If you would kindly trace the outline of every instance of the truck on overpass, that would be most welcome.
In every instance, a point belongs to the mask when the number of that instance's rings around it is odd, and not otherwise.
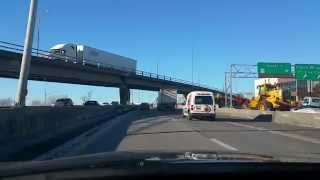
[[[92,65],[104,66],[116,69],[135,72],[136,71],[136,67],[137,61],[130,58],[125,57],[101,50],[87,46],[83,45],[80,45],[69,43],[65,44],[58,44],[50,48],[50,52],[49,56],[53,59],[69,60],[78,63],[80,63]]]

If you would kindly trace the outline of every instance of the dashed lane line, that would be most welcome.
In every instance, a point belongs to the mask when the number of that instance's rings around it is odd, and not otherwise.
[[[234,151],[238,151],[238,149],[234,147],[219,140],[214,138],[210,138],[210,142],[211,141],[229,150]]]
[[[283,136],[299,140],[315,144],[320,144],[320,140],[308,137],[295,134],[287,133],[282,132],[277,130],[277,131],[253,126],[239,123],[235,122],[227,122],[225,123],[231,124],[237,126],[244,127],[252,129],[254,129],[271,133],[272,134]]]

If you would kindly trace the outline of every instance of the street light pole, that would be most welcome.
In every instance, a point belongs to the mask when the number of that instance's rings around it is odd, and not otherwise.
[[[298,91],[298,81],[296,78],[295,82],[296,96],[296,102],[300,101],[299,100]]]
[[[39,56],[39,50],[40,36],[40,16],[38,16],[37,32],[37,56]]]
[[[194,82],[194,50],[192,46],[192,86]]]
[[[32,51],[32,46],[34,30],[36,18],[37,8],[37,4],[38,0],[31,0],[30,5],[26,35],[24,45],[24,49],[22,59],[19,78],[18,85],[16,101],[16,106],[22,107],[26,105],[25,104],[27,93],[27,89],[28,77],[30,68],[30,64]]]
[[[230,68],[230,78],[229,76],[230,80],[229,79],[230,83],[230,108],[232,108],[233,104],[232,100],[233,102],[233,94],[232,96],[233,92],[232,89],[232,85],[233,71],[232,73],[233,69],[233,65],[231,65]]]
[[[227,82],[228,78],[227,80],[228,76],[227,78],[227,72],[225,72],[225,82],[224,86],[225,100],[225,107],[229,106],[228,105],[228,93],[227,86]]]
[[[159,74],[158,69],[158,62],[157,64],[157,70],[156,68],[157,72],[157,76]]]

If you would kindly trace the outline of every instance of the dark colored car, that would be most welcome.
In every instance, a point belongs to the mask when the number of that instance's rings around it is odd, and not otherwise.
[[[99,106],[100,104],[96,101],[87,101],[82,105],[87,106]]]
[[[69,98],[60,98],[62,99],[57,99],[54,105],[55,106],[59,107],[68,106],[73,106],[73,101]]]
[[[111,105],[107,102],[102,103],[104,106],[106,106]]]
[[[113,101],[112,100],[111,105],[115,106],[119,105],[119,102],[115,101]]]
[[[150,110],[150,105],[147,103],[141,103],[139,107],[140,110]]]

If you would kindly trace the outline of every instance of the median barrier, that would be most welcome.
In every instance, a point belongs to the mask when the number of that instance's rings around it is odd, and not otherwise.
[[[288,124],[298,126],[309,127],[316,128],[320,128],[320,113],[310,113],[292,112],[284,112],[278,111],[280,112],[275,112],[273,119],[273,123],[274,122],[282,124]]]
[[[70,107],[33,107],[11,108],[0,108],[0,160],[21,160],[30,158],[30,156],[35,155],[41,151],[45,151],[53,146],[58,145],[58,143],[63,143],[67,138],[71,138],[76,134],[78,134],[100,123],[117,115],[122,114],[131,110],[132,106],[97,106],[93,107],[85,106],[74,106]],[[28,150],[29,154],[26,153]]]
[[[284,111],[266,111],[264,112],[256,110],[240,109],[221,108],[217,109],[217,118],[232,120],[251,121],[268,121],[281,124],[286,124],[305,127],[320,128],[320,113],[304,113],[300,112]]]
[[[259,120],[260,118],[261,117],[266,117],[264,116],[272,117],[269,115],[273,113],[271,112],[263,112],[256,110],[241,109],[225,108],[218,108],[217,111],[217,118],[230,119],[236,119],[246,121]],[[270,120],[271,122],[271,117]]]

